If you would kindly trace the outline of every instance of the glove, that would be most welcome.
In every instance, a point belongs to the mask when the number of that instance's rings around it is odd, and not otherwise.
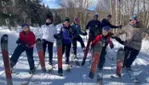
[[[86,30],[85,32],[82,34],[86,36],[87,34]]]
[[[54,38],[57,39],[61,39],[62,38],[60,34],[54,34]]]
[[[119,27],[121,30],[122,26],[122,25],[120,25]]]
[[[114,48],[114,44],[112,42],[110,45],[111,50],[112,49]]]
[[[21,42],[21,40],[19,38],[16,42],[16,44],[20,44]]]

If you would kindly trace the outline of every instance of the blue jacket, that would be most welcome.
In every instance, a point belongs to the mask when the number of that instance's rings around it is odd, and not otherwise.
[[[65,27],[63,26],[61,30],[62,37],[63,41],[63,43],[67,44],[71,44],[72,40],[72,30],[71,26],[67,27]]]

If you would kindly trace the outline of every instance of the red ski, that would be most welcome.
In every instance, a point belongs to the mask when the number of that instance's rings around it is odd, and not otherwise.
[[[1,47],[3,59],[5,71],[6,77],[7,85],[13,85],[11,72],[10,63],[8,53],[8,35],[6,34],[2,36],[1,41]]]
[[[120,77],[121,77],[121,72],[123,64],[124,58],[124,49],[123,48],[119,48],[119,49],[117,53],[116,66],[116,75]]]
[[[45,61],[44,56],[42,43],[41,39],[38,38],[36,41],[36,46],[39,58],[41,67],[44,72],[46,71],[45,65]]]
[[[94,46],[93,49],[93,55],[92,53],[93,59],[91,65],[89,76],[90,78],[94,78],[94,73],[96,69],[97,64],[99,60],[100,55],[102,50],[103,45],[102,41],[99,40]]]
[[[57,49],[58,61],[58,74],[61,76],[63,76],[63,72],[62,63],[62,39],[58,38],[60,39],[57,39],[56,45],[57,43]]]
[[[85,49],[83,58],[82,63],[81,65],[84,66],[85,64],[88,53],[90,44],[91,42],[90,38],[87,43],[86,49]]]

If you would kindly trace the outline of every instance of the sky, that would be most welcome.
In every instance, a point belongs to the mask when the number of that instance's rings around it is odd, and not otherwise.
[[[60,8],[60,7],[59,3],[60,5],[60,0],[40,0],[43,2],[41,3],[45,3],[44,4],[49,6],[49,8]],[[94,10],[96,7],[95,3],[94,5],[93,3],[91,6],[90,5],[88,9],[90,10]],[[95,0],[95,1],[96,1],[97,0]]]

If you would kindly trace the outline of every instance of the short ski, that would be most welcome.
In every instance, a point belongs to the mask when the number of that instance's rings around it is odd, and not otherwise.
[[[44,56],[43,49],[42,42],[40,38],[39,37],[36,41],[36,46],[39,58],[41,67],[44,72],[46,71],[45,64]]]
[[[13,85],[12,79],[11,70],[9,58],[8,53],[8,35],[6,34],[4,34],[1,39],[1,47],[3,59],[5,71],[6,77],[7,85]]]
[[[58,38],[56,42],[57,46],[57,50],[58,62],[58,74],[59,76],[63,76],[63,72],[62,63],[62,39],[60,37],[59,40]]]
[[[92,61],[90,71],[89,76],[92,80],[94,77],[94,73],[96,69],[96,66],[99,60],[100,55],[102,50],[102,43],[103,45],[102,41],[98,41],[92,49],[93,49],[93,53],[92,57],[93,55],[93,60]]]
[[[123,48],[119,48],[117,53],[116,66],[116,75],[119,77],[121,77],[121,72],[123,64],[125,54],[124,53],[124,49]]]
[[[81,65],[84,66],[85,64],[88,53],[90,44],[91,42],[90,38],[87,43],[87,45],[85,49],[83,59]]]

